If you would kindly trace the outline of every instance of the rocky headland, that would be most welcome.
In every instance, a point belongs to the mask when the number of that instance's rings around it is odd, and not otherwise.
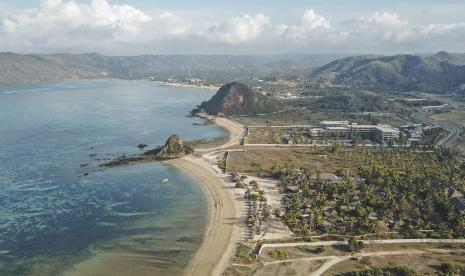
[[[184,144],[181,138],[176,134],[172,134],[168,139],[164,145],[151,150],[149,150],[140,155],[128,156],[123,156],[119,157],[101,165],[105,167],[110,167],[133,164],[133,163],[137,163],[155,161],[163,161],[181,158],[194,152],[193,147],[187,144]]]

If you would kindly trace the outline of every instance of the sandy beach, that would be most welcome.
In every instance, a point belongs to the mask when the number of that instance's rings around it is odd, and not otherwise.
[[[217,86],[212,86],[200,85],[181,83],[162,82],[161,81],[161,85],[168,86],[178,87],[191,88],[197,88],[210,90],[215,92],[221,87]]]
[[[228,264],[231,257],[234,252],[235,245],[241,238],[243,233],[239,225],[242,211],[242,206],[240,202],[235,200],[234,185],[226,179],[228,178],[218,170],[215,165],[210,163],[206,157],[196,156],[188,156],[181,159],[166,162],[189,174],[198,181],[205,193],[208,200],[209,209],[208,211],[209,215],[204,239],[201,246],[185,270],[184,275],[221,275]],[[215,118],[215,123],[228,130],[230,134],[227,142],[221,146],[213,148],[205,149],[200,150],[206,154],[213,151],[217,151],[238,144],[243,134],[243,129],[240,125],[225,118]]]

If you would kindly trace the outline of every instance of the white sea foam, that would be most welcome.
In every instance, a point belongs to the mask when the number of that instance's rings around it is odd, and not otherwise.
[[[51,90],[48,88],[38,88],[36,89],[31,89],[15,90],[5,91],[1,91],[0,94],[10,94],[21,93],[25,93],[38,92]]]

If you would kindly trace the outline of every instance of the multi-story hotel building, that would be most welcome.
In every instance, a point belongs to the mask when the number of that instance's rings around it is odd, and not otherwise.
[[[359,137],[363,139],[370,139],[379,143],[384,144],[391,142],[399,138],[400,134],[399,130],[388,125],[366,125],[352,124],[347,121],[322,121],[320,123],[321,131],[325,132],[328,135],[335,138],[352,138]],[[313,133],[318,133],[318,131],[314,131]]]

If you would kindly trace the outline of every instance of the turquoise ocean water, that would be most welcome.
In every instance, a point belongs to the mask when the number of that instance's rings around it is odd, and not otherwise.
[[[206,221],[206,204],[201,189],[190,177],[175,169],[160,163],[153,163],[107,169],[98,167],[104,160],[124,154],[128,155],[141,152],[136,146],[142,142],[152,147],[163,143],[170,134],[176,133],[185,139],[215,138],[226,135],[223,130],[214,126],[199,126],[192,123],[203,123],[200,119],[187,117],[188,111],[212,96],[212,92],[198,89],[167,87],[148,81],[96,80],[78,80],[28,85],[0,85],[0,275],[106,275],[118,275],[112,269],[135,275],[155,275],[178,274],[186,264],[200,244]],[[165,178],[169,179],[169,183],[160,183]]]

